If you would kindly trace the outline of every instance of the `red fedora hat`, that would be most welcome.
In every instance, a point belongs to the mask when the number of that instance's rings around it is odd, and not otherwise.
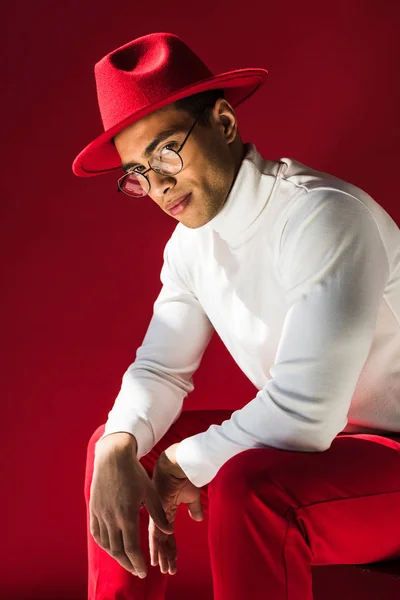
[[[153,33],[133,40],[104,56],[95,66],[95,76],[98,101],[104,132],[84,148],[73,161],[72,170],[75,175],[83,177],[98,175],[121,167],[120,157],[111,139],[122,129],[152,112],[179,99],[207,90],[220,88],[224,89],[226,99],[234,108],[254,93],[265,81],[268,71],[262,68],[245,68],[214,75],[196,54],[175,34],[167,33]]]

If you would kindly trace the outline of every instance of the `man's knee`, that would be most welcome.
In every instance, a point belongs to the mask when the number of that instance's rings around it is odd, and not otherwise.
[[[250,490],[255,490],[261,481],[265,484],[268,479],[268,469],[264,466],[265,452],[269,451],[263,449],[263,455],[260,455],[260,449],[250,449],[242,452],[229,459],[220,469],[209,485],[212,491],[225,494],[232,498],[241,500],[243,495],[246,496]]]
[[[95,445],[102,435],[103,435],[105,427],[105,423],[103,423],[95,429],[90,438],[88,442],[88,451],[94,452]]]
[[[253,502],[255,495],[275,513],[284,516],[292,505],[291,494],[285,483],[285,461],[283,455],[272,448],[254,448],[242,452],[228,460],[221,468],[209,485],[209,491],[210,501],[223,506],[228,504],[232,507],[237,507],[237,511],[244,511]]]

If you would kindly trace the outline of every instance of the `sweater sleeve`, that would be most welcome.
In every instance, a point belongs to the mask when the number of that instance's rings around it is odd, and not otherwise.
[[[123,375],[121,388],[109,413],[104,432],[100,439],[112,433],[127,432],[135,436],[138,446],[137,454],[139,458],[148,453],[163,436],[180,415],[184,399],[194,388],[192,376],[200,364],[202,356],[212,336],[214,329],[193,292],[188,288],[183,279],[179,258],[180,252],[175,249],[176,239],[174,232],[164,248],[164,260],[160,276],[163,285],[154,305],[153,314],[143,341],[136,353],[136,358]]]
[[[347,425],[347,415],[355,388],[372,343],[379,306],[390,271],[386,253],[377,225],[369,209],[354,197],[336,190],[313,190],[300,199],[281,232],[279,259],[277,269],[287,301],[287,311],[274,363],[269,372],[271,377],[254,398],[220,425],[211,425],[208,430],[183,440],[177,450],[177,461],[193,484],[200,487],[210,482],[224,463],[230,458],[247,449],[267,446],[290,451],[323,451],[329,448],[334,438]]]

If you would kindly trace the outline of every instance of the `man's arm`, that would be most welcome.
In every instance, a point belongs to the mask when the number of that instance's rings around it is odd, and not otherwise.
[[[181,412],[184,398],[194,389],[192,377],[199,365],[203,354],[212,336],[214,329],[195,295],[186,284],[183,278],[184,271],[180,259],[181,253],[175,231],[164,248],[164,261],[160,276],[163,286],[155,303],[152,317],[142,344],[137,351],[136,358],[123,375],[121,388],[112,408],[108,415],[104,434],[96,444],[100,446],[111,433],[117,442],[117,432],[125,432],[132,435],[137,442],[137,455],[139,459],[151,450],[156,443],[160,440]]]
[[[197,488],[209,483],[223,464],[230,458],[247,449],[266,446],[295,451],[322,451],[328,449],[335,436],[346,427],[350,403],[360,374],[372,344],[379,306],[390,271],[385,249],[373,217],[366,207],[355,199],[337,191],[315,191],[306,195],[287,222],[282,237],[279,273],[285,293],[288,308],[274,364],[270,370],[271,378],[250,402],[219,426],[213,425],[206,431],[182,440],[176,450],[176,461]]]

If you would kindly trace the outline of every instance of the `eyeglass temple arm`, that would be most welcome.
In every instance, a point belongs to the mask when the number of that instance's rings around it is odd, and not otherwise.
[[[197,122],[198,118],[196,118],[195,122],[194,122],[186,136],[184,140],[179,148],[178,153],[181,151],[188,138]]]

